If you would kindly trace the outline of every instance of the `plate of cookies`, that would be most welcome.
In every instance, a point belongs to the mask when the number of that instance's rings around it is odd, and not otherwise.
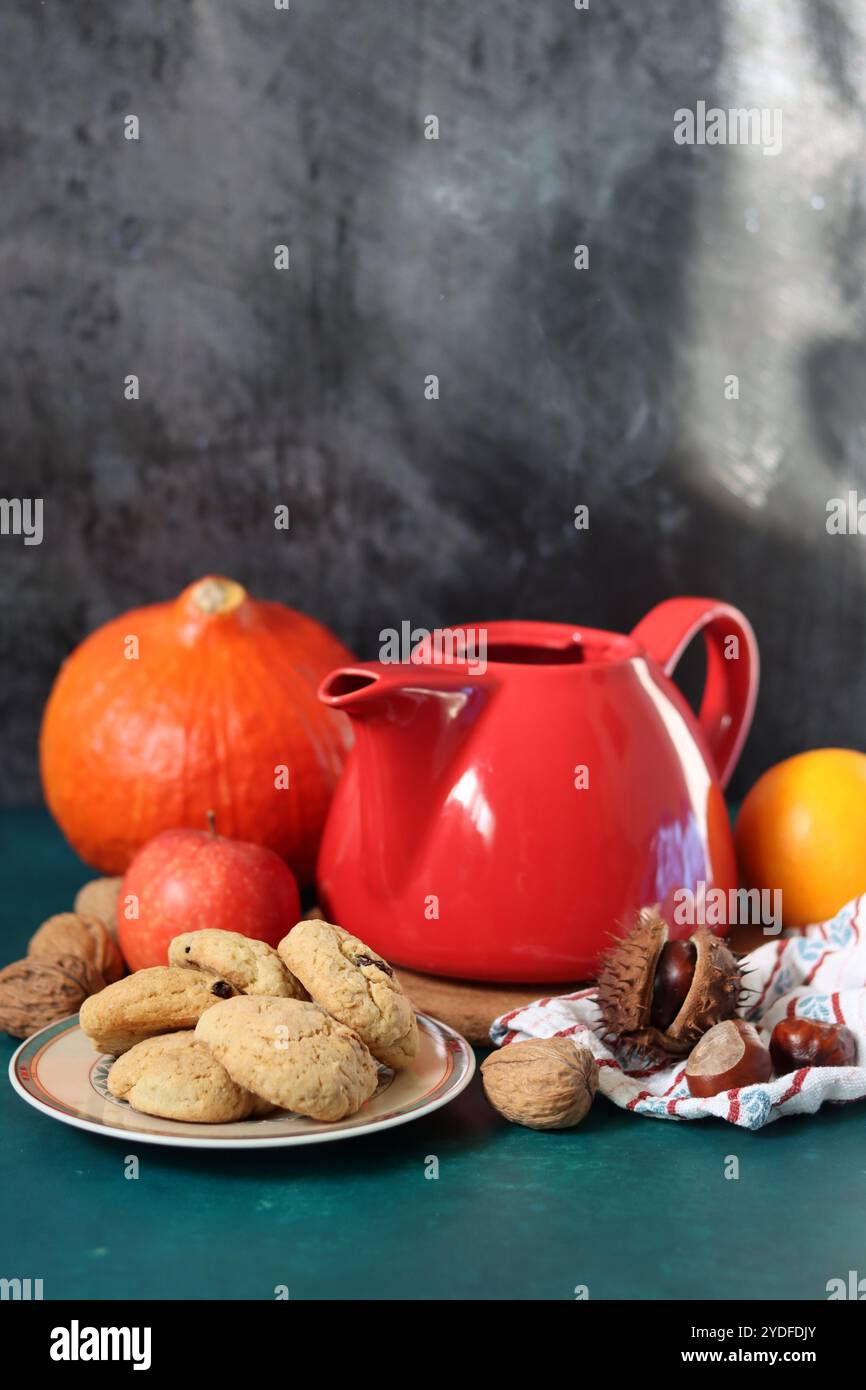
[[[340,1139],[397,1126],[434,1111],[456,1097],[470,1082],[475,1066],[473,1050],[461,1035],[441,1022],[414,1011],[388,963],[355,936],[323,920],[303,920],[275,948],[234,932],[207,929],[183,934],[170,943],[168,964],[144,969],[116,980],[85,1000],[78,1015],[59,1020],[27,1039],[10,1060],[10,1079],[24,1100],[55,1119],[105,1136],[178,1147],[282,1147]]]

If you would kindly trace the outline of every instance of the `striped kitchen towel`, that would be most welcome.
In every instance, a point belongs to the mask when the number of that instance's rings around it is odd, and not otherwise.
[[[594,986],[566,995],[541,999],[494,1020],[489,1033],[496,1046],[533,1038],[569,1037],[591,1050],[599,1065],[599,1090],[620,1108],[660,1119],[691,1120],[714,1116],[749,1129],[757,1129],[786,1115],[816,1112],[824,1101],[846,1103],[866,1098],[866,894],[848,903],[831,921],[807,927],[801,935],[778,938],[757,948],[743,962],[751,995],[741,1014],[758,1028],[766,1044],[777,1021],[792,1016],[845,1024],[857,1036],[859,1065],[839,1068],[806,1067],[763,1083],[724,1092],[709,1099],[691,1098],[685,1082],[685,1059],[646,1070],[627,1069],[595,1032],[599,1019]]]

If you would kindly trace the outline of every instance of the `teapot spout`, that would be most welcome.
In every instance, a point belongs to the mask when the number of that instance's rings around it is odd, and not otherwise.
[[[453,767],[489,695],[489,676],[481,682],[454,668],[369,662],[341,668],[328,675],[319,687],[319,699],[352,718],[356,737],[355,748],[338,794],[354,802],[360,815],[363,856],[369,873],[391,880],[413,863],[451,782]],[[388,863],[382,861],[384,844],[388,845]]]
[[[318,695],[322,702],[358,720],[403,718],[412,710],[417,710],[420,704],[431,702],[447,712],[450,720],[479,693],[479,682],[454,668],[370,662],[343,667],[329,674],[320,685]]]
[[[341,668],[329,674],[319,686],[318,697],[322,702],[355,718],[381,713],[383,697],[390,687],[390,683],[381,679],[374,663]]]

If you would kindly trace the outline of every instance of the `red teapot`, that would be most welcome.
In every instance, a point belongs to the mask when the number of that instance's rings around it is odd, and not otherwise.
[[[317,862],[320,900],[327,915],[398,964],[434,974],[493,981],[576,981],[590,976],[616,928],[645,904],[660,902],[668,913],[676,891],[737,887],[734,849],[723,793],[751,724],[758,684],[758,649],[748,619],[726,603],[700,598],[674,598],[655,607],[629,635],[534,621],[503,621],[430,633],[401,662],[360,663],[333,671],[320,686],[318,698],[352,718],[357,739],[334,796]],[[698,717],[670,678],[686,646],[701,631],[707,652],[706,682]],[[672,928],[672,938],[690,935],[692,926]]]

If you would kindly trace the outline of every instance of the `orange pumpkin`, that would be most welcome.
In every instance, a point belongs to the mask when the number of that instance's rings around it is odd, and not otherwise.
[[[63,664],[45,708],[40,740],[42,782],[48,807],[82,859],[110,876],[122,873],[139,847],[161,831],[180,826],[205,827],[212,809],[219,834],[268,846],[285,858],[303,883],[312,880],[318,843],[330,798],[352,738],[348,719],[317,701],[316,688],[326,673],[354,658],[329,631],[305,615],[277,603],[255,601],[234,581],[210,576],[189,587],[175,600],[136,609],[106,624],[86,639]]]

